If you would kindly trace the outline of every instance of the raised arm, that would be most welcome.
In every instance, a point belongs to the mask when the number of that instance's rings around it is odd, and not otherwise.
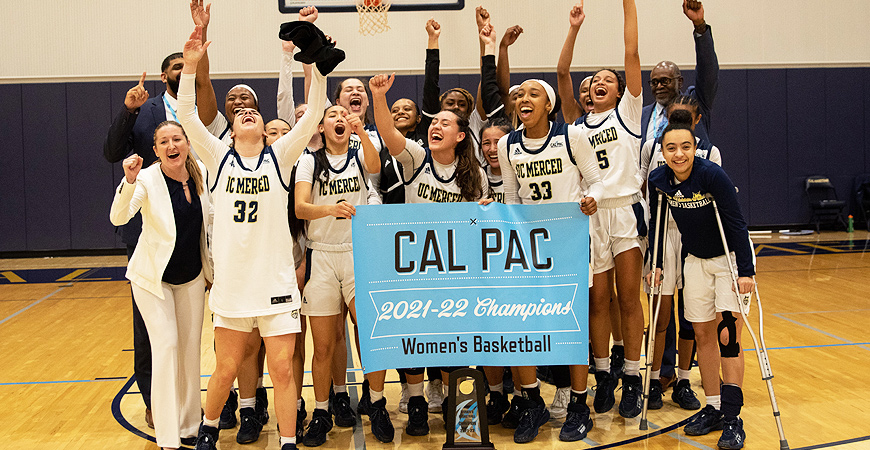
[[[295,103],[293,89],[293,77],[292,73],[293,53],[295,46],[291,41],[282,41],[282,54],[280,66],[277,93],[277,114],[278,118],[285,120],[292,128],[295,124],[296,120],[295,115]]]
[[[505,107],[500,94],[496,74],[496,63],[495,59],[496,45],[496,34],[492,25],[488,24],[480,30],[479,37],[482,45],[481,64],[481,82],[479,90],[479,99],[477,105],[479,111],[483,118],[501,117],[506,118]]]
[[[718,59],[715,52],[711,29],[705,22],[703,5],[701,1],[693,0],[683,0],[683,13],[692,21],[694,28],[694,34],[696,57],[696,70],[695,93],[701,107],[702,119],[709,133],[711,121],[711,114],[716,94],[718,89],[719,71]]]
[[[196,101],[197,111],[201,122],[207,125],[211,124],[218,113],[218,106],[215,91],[210,79],[210,65],[207,51],[202,57],[198,63],[198,69],[196,73],[196,85],[198,89]],[[210,20],[210,3],[204,6],[204,0],[191,0],[190,5],[191,15],[195,26],[202,28],[202,42],[207,42],[207,31]]]
[[[561,102],[561,108],[565,122],[571,124],[583,115],[583,111],[576,99],[574,91],[574,86],[570,71],[570,67],[572,62],[575,44],[580,28],[585,18],[585,13],[583,9],[583,1],[574,5],[569,13],[569,30],[561,51],[557,65],[557,88]]]
[[[301,155],[310,139],[315,134],[318,124],[323,116],[326,99],[326,76],[322,75],[319,70],[313,70],[312,78],[309,107],[291,131],[280,138],[272,144],[280,169],[288,174],[292,171],[292,167]]]
[[[143,165],[143,158],[136,154],[124,159],[122,166],[124,170],[125,176],[122,180],[115,193],[110,211],[110,220],[114,226],[121,226],[127,223],[139,210],[147,197],[147,191],[141,184],[137,183],[137,177]]]
[[[202,42],[202,26],[196,26],[183,48],[184,66],[179,84],[178,101],[178,118],[192,144],[197,155],[206,166],[207,170],[214,173],[217,169],[218,159],[229,148],[209,132],[197,114],[195,106],[196,95],[195,88],[195,79],[198,69],[198,65],[211,41]]]
[[[429,19],[425,26],[428,36],[424,74],[423,96],[421,108],[421,122],[417,125],[427,129],[431,122],[433,117],[440,111],[440,89],[439,85],[440,59],[439,41],[441,30],[440,24],[433,19]]]
[[[132,131],[139,113],[140,108],[148,100],[148,93],[144,86],[146,74],[144,71],[138,84],[127,91],[124,102],[125,108],[121,110],[111,125],[104,144],[104,158],[111,163],[115,163],[123,160],[133,147],[133,140]]]
[[[623,0],[624,16],[625,65],[626,89],[635,97],[642,95],[642,82],[640,60],[638,48],[638,30],[637,11],[635,0]]]
[[[500,92],[504,104],[508,104],[509,90],[511,85],[510,78],[510,69],[508,48],[515,43],[519,36],[523,33],[523,29],[519,25],[515,25],[508,28],[500,41],[498,54],[497,69],[497,79]]]
[[[479,5],[476,9],[475,19],[479,37],[484,27],[489,26],[491,29],[490,16],[487,10]],[[481,79],[476,94],[475,108],[481,118],[485,120],[487,115],[483,104],[482,93],[482,75],[483,67],[481,67]],[[485,42],[483,39],[479,39],[480,49],[480,55],[482,59],[487,51]],[[491,33],[494,39],[495,34]]]
[[[374,110],[375,123],[382,140],[387,147],[391,155],[395,157],[403,151],[406,145],[406,139],[396,128],[386,98],[386,94],[392,86],[395,78],[395,74],[388,75],[384,74],[376,75],[370,79],[369,84],[370,90],[372,94],[372,106]]]
[[[381,169],[379,152],[375,147],[364,127],[363,123],[357,115],[345,112],[345,118],[352,130],[360,139],[362,145],[363,153],[362,161],[365,171],[369,174],[379,174]]]

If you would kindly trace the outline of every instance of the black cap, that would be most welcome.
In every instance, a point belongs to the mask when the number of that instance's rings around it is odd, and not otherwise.
[[[312,23],[305,21],[284,22],[280,27],[279,38],[286,41],[292,41],[300,50],[293,58],[305,64],[315,64],[323,76],[328,75],[339,63],[345,59],[345,54],[343,50],[335,48],[335,43],[328,40],[323,32]]]

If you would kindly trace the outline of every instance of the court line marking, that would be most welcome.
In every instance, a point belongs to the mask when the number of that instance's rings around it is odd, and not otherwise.
[[[22,313],[33,307],[56,294],[72,284],[68,284],[60,287],[53,292],[47,295],[25,307],[19,310],[7,317],[0,321],[0,325],[1,325]]]
[[[870,351],[870,347],[867,346],[860,343],[855,343],[849,340],[840,337],[833,334],[820,329],[787,317],[781,314],[772,314],[772,316],[791,322],[795,324],[817,332],[846,343],[851,344],[856,344],[861,348]]]
[[[838,445],[842,445],[854,443],[863,441],[870,440],[870,436],[864,436],[855,438],[832,442],[828,443],[816,444],[810,446],[800,447],[792,450],[811,450],[832,447]]]

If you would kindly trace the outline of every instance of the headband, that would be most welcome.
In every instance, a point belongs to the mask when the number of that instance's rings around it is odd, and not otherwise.
[[[243,84],[238,84],[234,86],[228,91],[228,93],[234,89],[239,88],[243,88],[249,91],[254,98],[257,105],[259,105],[259,103],[257,95],[253,89],[249,85]]]
[[[551,85],[545,81],[540,79],[529,79],[528,81],[533,81],[539,83],[543,87],[547,94],[550,104],[550,108],[548,109],[548,113],[552,111],[555,107],[556,103],[556,97],[555,92]]]

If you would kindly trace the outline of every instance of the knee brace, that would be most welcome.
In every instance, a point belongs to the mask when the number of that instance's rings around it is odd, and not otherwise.
[[[736,336],[736,319],[730,311],[722,311],[722,321],[718,324],[717,331],[721,357],[726,358],[731,358],[738,357],[740,353],[740,345]],[[727,330],[727,343],[722,343],[722,331]]]

